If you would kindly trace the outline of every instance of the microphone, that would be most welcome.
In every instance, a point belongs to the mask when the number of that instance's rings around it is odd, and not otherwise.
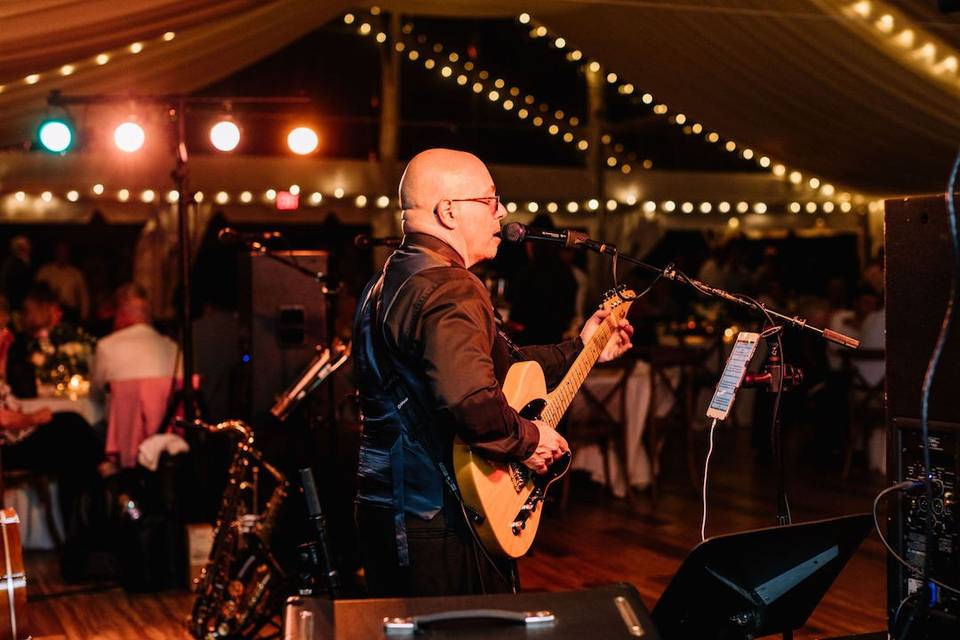
[[[516,243],[527,241],[537,241],[558,242],[567,247],[575,247],[588,244],[590,240],[586,234],[580,231],[564,229],[558,230],[551,230],[531,228],[520,223],[512,222],[504,226],[500,233],[500,237],[507,242]]]
[[[365,234],[359,234],[354,237],[353,243],[356,248],[363,249],[369,249],[378,246],[382,246],[394,248],[400,245],[401,241],[401,237],[391,236],[377,238],[369,236]]]
[[[218,239],[221,243],[228,244],[244,242],[253,242],[260,243],[283,238],[283,234],[279,231],[274,230],[258,232],[242,232],[230,227],[225,227],[218,232]]]

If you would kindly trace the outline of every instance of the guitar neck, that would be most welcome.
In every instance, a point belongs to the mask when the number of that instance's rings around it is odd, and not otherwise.
[[[540,416],[543,420],[555,428],[573,400],[580,387],[594,366],[620,319],[624,317],[629,309],[630,304],[622,304],[614,309],[611,313],[597,329],[569,369],[562,380],[548,396],[546,405]]]

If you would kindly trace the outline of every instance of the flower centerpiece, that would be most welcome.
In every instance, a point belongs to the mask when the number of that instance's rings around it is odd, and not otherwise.
[[[31,347],[31,361],[34,366],[39,389],[51,389],[54,395],[75,398],[88,394],[90,386],[89,378],[91,361],[96,340],[81,329],[65,323],[61,323],[49,331],[43,331],[36,338]]]

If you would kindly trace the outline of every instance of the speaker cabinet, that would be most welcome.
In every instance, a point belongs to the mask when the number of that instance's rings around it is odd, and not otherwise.
[[[940,330],[949,295],[953,265],[944,196],[921,197],[887,201],[885,220],[885,252],[887,356],[886,373],[889,412],[890,416],[919,418],[922,380]],[[956,391],[960,378],[960,327],[955,324],[943,350],[930,399],[930,419],[948,422],[960,422],[960,394]]]
[[[265,417],[275,401],[275,397],[295,381],[314,357],[316,345],[326,342],[327,324],[325,301],[320,282],[266,255],[252,253],[241,257],[239,290],[240,294],[242,385],[245,417],[257,424]],[[325,274],[328,269],[328,253],[320,251],[295,251],[282,253],[310,272]]]
[[[920,423],[922,382],[937,339],[950,292],[953,261],[945,199],[943,195],[887,200],[885,209],[886,361],[888,479],[891,484],[908,479],[921,480],[924,476]],[[945,344],[929,399],[931,473],[937,481],[932,502],[924,495],[891,495],[888,505],[888,540],[900,555],[918,565],[929,552],[933,575],[951,586],[960,586],[960,510],[955,503],[960,490],[960,327],[955,324]],[[933,589],[929,607],[912,621],[908,638],[954,637],[960,621],[960,598],[946,590]],[[888,608],[891,630],[899,632],[918,599],[910,599],[900,612],[898,629],[892,629],[898,606],[922,584],[891,557],[888,561]],[[926,538],[928,512],[934,517],[934,546],[928,550]]]

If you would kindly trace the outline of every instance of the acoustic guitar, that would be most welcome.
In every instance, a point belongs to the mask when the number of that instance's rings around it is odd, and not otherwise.
[[[540,507],[550,486],[568,471],[572,458],[569,451],[554,462],[545,474],[537,474],[521,463],[503,463],[487,460],[456,438],[453,449],[453,461],[460,490],[466,504],[478,514],[473,525],[485,547],[491,554],[516,558],[528,551],[536,535],[541,515]],[[556,388],[548,394],[543,369],[533,361],[516,363],[509,369],[503,385],[503,392],[509,404],[524,418],[542,420],[555,428],[573,400],[581,385],[593,367],[620,319],[625,316],[631,305],[632,291],[622,291],[623,299],[615,291],[606,295],[601,307],[612,312],[598,328]]]
[[[0,511],[0,565],[3,569],[0,573],[0,640],[17,640],[28,637],[26,615],[27,590],[19,527],[19,518],[14,508],[5,508]]]

